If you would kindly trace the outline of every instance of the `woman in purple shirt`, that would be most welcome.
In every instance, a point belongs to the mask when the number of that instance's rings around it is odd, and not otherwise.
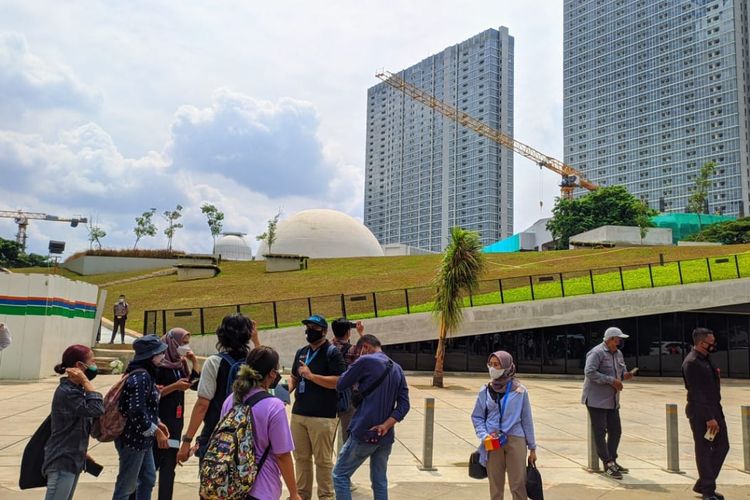
[[[259,471],[250,493],[252,499],[280,499],[282,491],[280,478],[282,476],[289,492],[291,500],[302,500],[297,491],[292,453],[294,446],[284,404],[280,399],[273,397],[260,400],[252,408],[253,426],[255,434],[254,448],[256,457],[261,457],[266,449],[270,447],[269,455]],[[235,405],[246,401],[255,394],[275,387],[281,379],[279,371],[279,354],[270,347],[261,346],[254,349],[248,354],[245,365],[241,367],[233,386],[233,392],[223,404],[221,414],[222,419]]]

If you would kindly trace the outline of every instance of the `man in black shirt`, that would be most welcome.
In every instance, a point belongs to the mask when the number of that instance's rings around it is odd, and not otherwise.
[[[297,472],[297,483],[300,496],[305,500],[312,499],[313,467],[313,458],[315,463],[315,475],[318,486],[317,495],[320,500],[334,500],[334,493],[332,480],[333,458],[333,449],[337,419],[337,408],[338,398],[336,386],[339,376],[347,369],[341,352],[327,341],[326,336],[328,324],[325,318],[319,315],[313,315],[302,322],[306,327],[305,334],[308,345],[298,350],[293,363],[290,390],[296,395],[292,410],[291,429],[295,447],[294,456]]]
[[[694,491],[701,494],[704,500],[723,500],[724,496],[716,492],[716,481],[729,449],[729,444],[726,424],[721,404],[720,385],[720,374],[710,361],[710,353],[716,352],[716,340],[712,331],[705,328],[696,328],[692,333],[694,345],[693,349],[686,357],[682,365],[682,372],[687,393],[686,414],[689,420],[695,444],[695,455],[699,478],[693,488]]]

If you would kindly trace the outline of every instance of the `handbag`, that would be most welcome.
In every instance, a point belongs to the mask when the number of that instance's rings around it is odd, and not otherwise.
[[[469,457],[468,473],[471,478],[478,479],[483,479],[487,478],[487,468],[480,463],[480,454],[478,451],[474,451]],[[500,424],[502,421],[502,415],[503,417],[505,403],[509,394],[511,385],[512,383],[509,381],[506,387],[505,394],[501,403],[500,404]],[[499,439],[502,447],[507,444],[508,438],[504,432],[500,431]],[[485,420],[486,422],[488,414],[486,405],[485,403],[484,412]]]
[[[544,500],[542,481],[541,475],[535,464],[529,463],[526,470],[527,474],[526,485],[527,495],[530,500]]]

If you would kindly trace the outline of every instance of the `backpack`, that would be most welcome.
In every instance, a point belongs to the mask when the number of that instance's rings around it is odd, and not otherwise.
[[[266,390],[251,396],[247,402],[235,405],[219,423],[212,434],[206,452],[201,461],[199,470],[200,484],[199,494],[202,499],[244,500],[250,496],[250,492],[270,450],[270,444],[259,459],[255,455],[255,433],[252,415],[252,407],[263,399],[272,397]]]
[[[104,398],[104,406],[105,410],[103,415],[95,420],[91,431],[91,435],[100,442],[109,442],[113,441],[121,435],[127,422],[127,417],[122,414],[119,407],[120,399],[123,390],[127,381],[131,375],[140,372],[147,372],[143,367],[123,375],[119,381],[108,391]]]
[[[352,406],[352,388],[348,388],[343,391],[337,391],[338,396],[337,407],[337,412],[340,413],[348,411]],[[344,358],[352,347],[350,343],[341,353]],[[330,347],[327,355],[330,357]],[[336,347],[332,345],[331,347]]]
[[[225,399],[231,394],[233,390],[232,387],[241,366],[245,364],[245,359],[235,360],[232,356],[225,352],[217,353],[222,359],[228,363],[230,367],[228,373],[227,377]]]

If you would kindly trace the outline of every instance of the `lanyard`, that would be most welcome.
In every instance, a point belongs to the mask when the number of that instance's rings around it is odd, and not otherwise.
[[[310,356],[311,350],[312,349],[309,349],[306,355],[305,365],[309,365],[309,363],[315,359],[321,348],[317,348],[319,349],[314,351],[312,356]]]

